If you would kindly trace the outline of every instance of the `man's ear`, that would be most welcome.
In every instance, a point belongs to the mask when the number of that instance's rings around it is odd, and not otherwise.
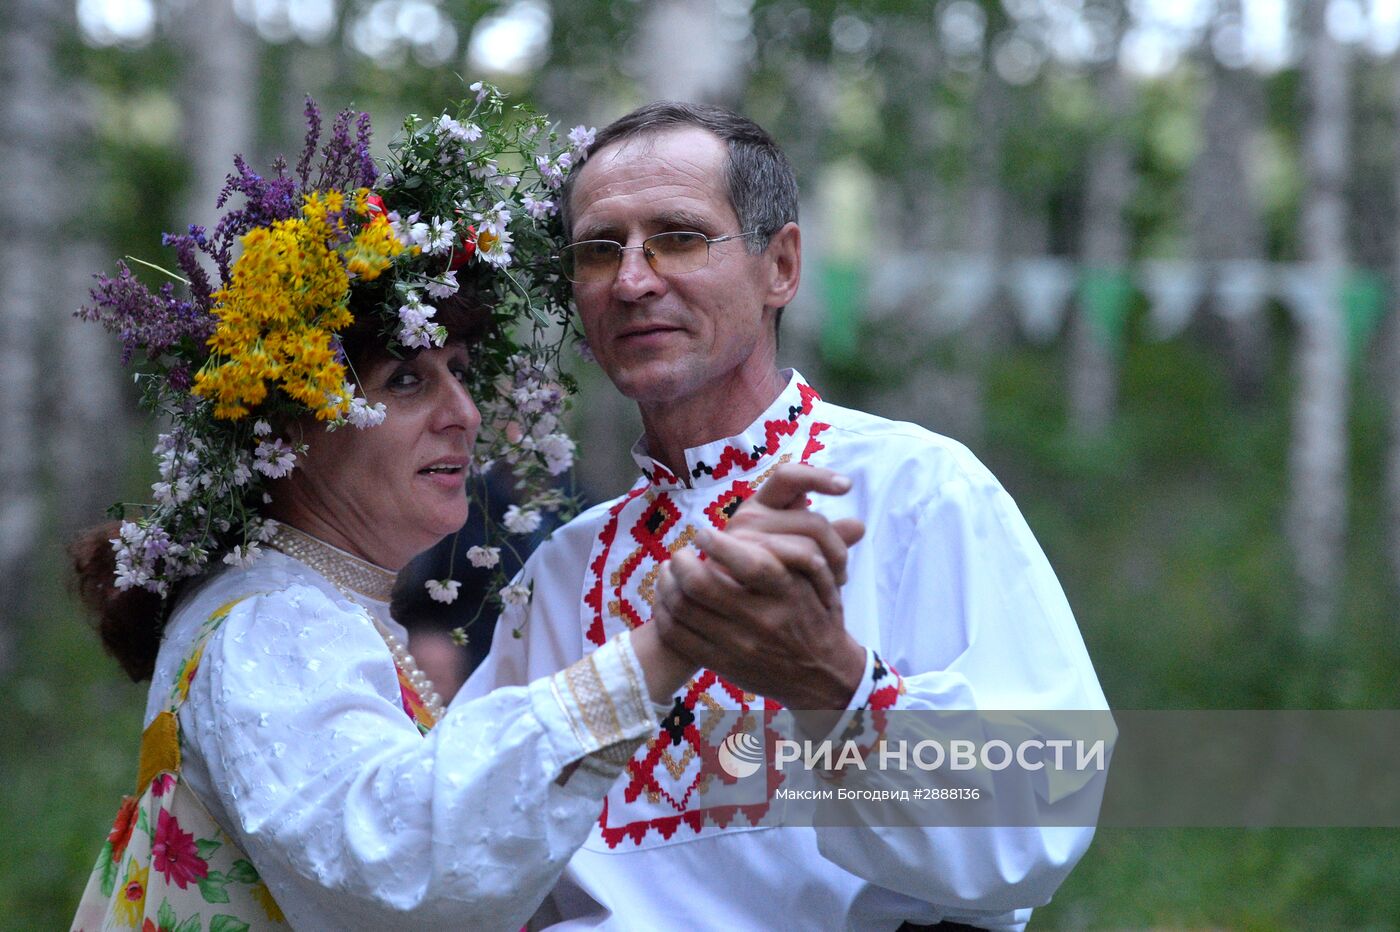
[[[799,226],[794,222],[789,222],[772,235],[764,255],[768,265],[768,287],[765,306],[771,308],[782,308],[791,302],[799,288],[801,269],[801,236]]]

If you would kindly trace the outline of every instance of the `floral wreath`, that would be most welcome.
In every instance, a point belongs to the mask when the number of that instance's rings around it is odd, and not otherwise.
[[[240,194],[245,205],[227,209],[211,233],[199,226],[163,237],[183,275],[132,258],[185,284],[181,295],[169,281],[153,292],[121,262],[116,276],[98,275],[90,303],[76,313],[121,335],[124,365],[142,350],[142,405],[174,422],[153,448],[160,468],[151,503],[114,505],[109,514],[122,520],[114,546],[118,589],[141,587],[166,598],[177,580],[200,573],[217,557],[229,565],[248,565],[276,530],[258,511],[269,501],[263,481],[290,473],[306,446],[275,435],[271,425],[312,414],[330,429],[371,428],[385,420],[384,405],[366,403],[338,335],[354,321],[349,299],[378,317],[390,353],[443,345],[448,336],[429,301],[456,294],[459,274],[469,275],[492,307],[487,337],[472,349],[471,390],[484,419],[472,467],[481,473],[498,461],[509,465],[521,504],[511,506],[497,529],[479,496],[488,540],[465,555],[475,567],[496,568],[495,600],[521,604],[530,594],[522,585],[505,586],[500,547],[513,545],[503,533],[531,535],[549,512],[569,518],[577,503],[559,490],[556,478],[571,467],[575,445],[558,423],[576,384],[558,369],[562,348],[572,334],[567,285],[551,259],[562,237],[556,200],[568,170],[592,142],[593,130],[578,126],[562,142],[543,117],[520,104],[508,108],[499,89],[477,82],[470,97],[432,120],[409,115],[382,171],[370,154],[369,114],[342,111],[321,145],[322,116],[313,99],[306,99],[307,137],[294,174],[280,158],[269,178],[251,171],[240,155],[219,196],[218,209]],[[459,583],[449,578],[425,583],[432,599],[455,601]],[[217,288],[202,262],[217,268]]]

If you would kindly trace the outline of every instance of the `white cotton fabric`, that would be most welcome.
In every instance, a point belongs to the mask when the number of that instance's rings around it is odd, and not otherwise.
[[[607,607],[627,602],[650,618],[649,605],[639,590],[613,588],[628,570],[620,562],[637,545],[628,533],[663,492],[682,514],[666,540],[711,523],[704,512],[736,482],[753,482],[782,457],[840,471],[853,479],[853,490],[844,497],[816,496],[812,508],[829,518],[856,517],[866,522],[867,536],[850,551],[849,580],[842,591],[846,623],[854,637],[904,676],[896,709],[1101,710],[1108,707],[1056,576],[1009,495],[964,446],[912,424],[898,423],[816,400],[808,414],[794,414],[808,397],[802,377],[789,371],[787,389],[744,434],[686,451],[688,475],[678,480],[638,448],[634,453],[645,475],[626,497],[590,509],[543,544],[521,572],[535,590],[529,609],[504,614],[490,656],[453,703],[458,709],[494,688],[523,683],[574,662],[597,643],[585,633],[601,615],[609,636],[624,626]],[[607,845],[599,825],[572,861],[531,927],[633,929],[895,929],[904,920],[920,924],[950,919],[995,929],[1022,928],[1034,906],[1045,904],[1088,846],[1093,833],[1089,828],[752,828],[740,817],[725,829],[713,824]],[[626,773],[609,792],[605,821],[614,826],[667,813],[668,802],[625,798]],[[748,452],[755,464],[712,478],[728,448]],[[769,442],[784,419],[797,421],[775,451]],[[728,696],[710,689],[710,700],[734,707]],[[855,706],[869,699],[868,681],[852,700]],[[602,545],[615,516],[612,551]],[[602,599],[587,602],[601,575]],[[689,806],[704,805],[698,791]]]
[[[457,705],[424,737],[404,712],[393,658],[367,612],[402,639],[385,603],[351,601],[318,573],[274,550],[248,569],[223,571],[192,593],[172,615],[157,662],[145,720],[160,712],[201,625],[218,606],[242,598],[207,644],[189,696],[179,713],[184,774],[189,786],[254,863],[293,927],[306,930],[456,928],[519,930],[599,816],[600,800],[619,768],[597,753],[602,744],[577,725],[548,677]],[[636,691],[641,669],[627,641],[616,641],[594,665],[622,728],[613,738],[633,739],[654,729],[655,711]],[[561,787],[555,779],[575,761],[584,761]]]

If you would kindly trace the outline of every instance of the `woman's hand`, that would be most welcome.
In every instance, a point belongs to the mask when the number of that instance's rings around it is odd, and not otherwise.
[[[644,625],[633,630],[630,635],[632,648],[644,672],[648,691],[652,702],[663,705],[669,705],[674,693],[686,684],[699,668],[698,664],[689,660],[663,643],[659,633],[669,623],[669,619],[662,620],[660,627],[657,623],[658,615],[666,610],[658,603],[653,609],[653,623]]]

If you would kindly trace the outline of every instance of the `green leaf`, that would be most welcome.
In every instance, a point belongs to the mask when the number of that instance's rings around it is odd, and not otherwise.
[[[118,866],[112,857],[112,842],[105,842],[99,857],[97,867],[101,872],[101,892],[104,897],[110,897],[114,891]]]
[[[138,812],[136,828],[149,836],[151,834],[151,830],[145,807],[141,807]]]
[[[222,843],[214,839],[198,839],[196,842],[198,857],[203,860],[209,860],[214,851],[221,847]]]
[[[248,932],[250,925],[232,916],[221,914],[217,914],[211,918],[209,932]]]
[[[212,870],[207,877],[201,879],[198,883],[199,890],[205,901],[209,903],[229,903],[229,896],[225,888],[228,879],[220,872]]]
[[[239,859],[234,861],[231,868],[227,874],[228,881],[249,884],[253,884],[259,882],[260,876],[255,867],[248,861],[244,859]]]
[[[201,932],[201,923],[199,915],[197,914],[191,916],[178,925],[174,926],[172,932]]]
[[[177,919],[174,911],[167,900],[163,899],[157,914],[157,921],[158,925],[165,928],[174,929],[177,923]]]

